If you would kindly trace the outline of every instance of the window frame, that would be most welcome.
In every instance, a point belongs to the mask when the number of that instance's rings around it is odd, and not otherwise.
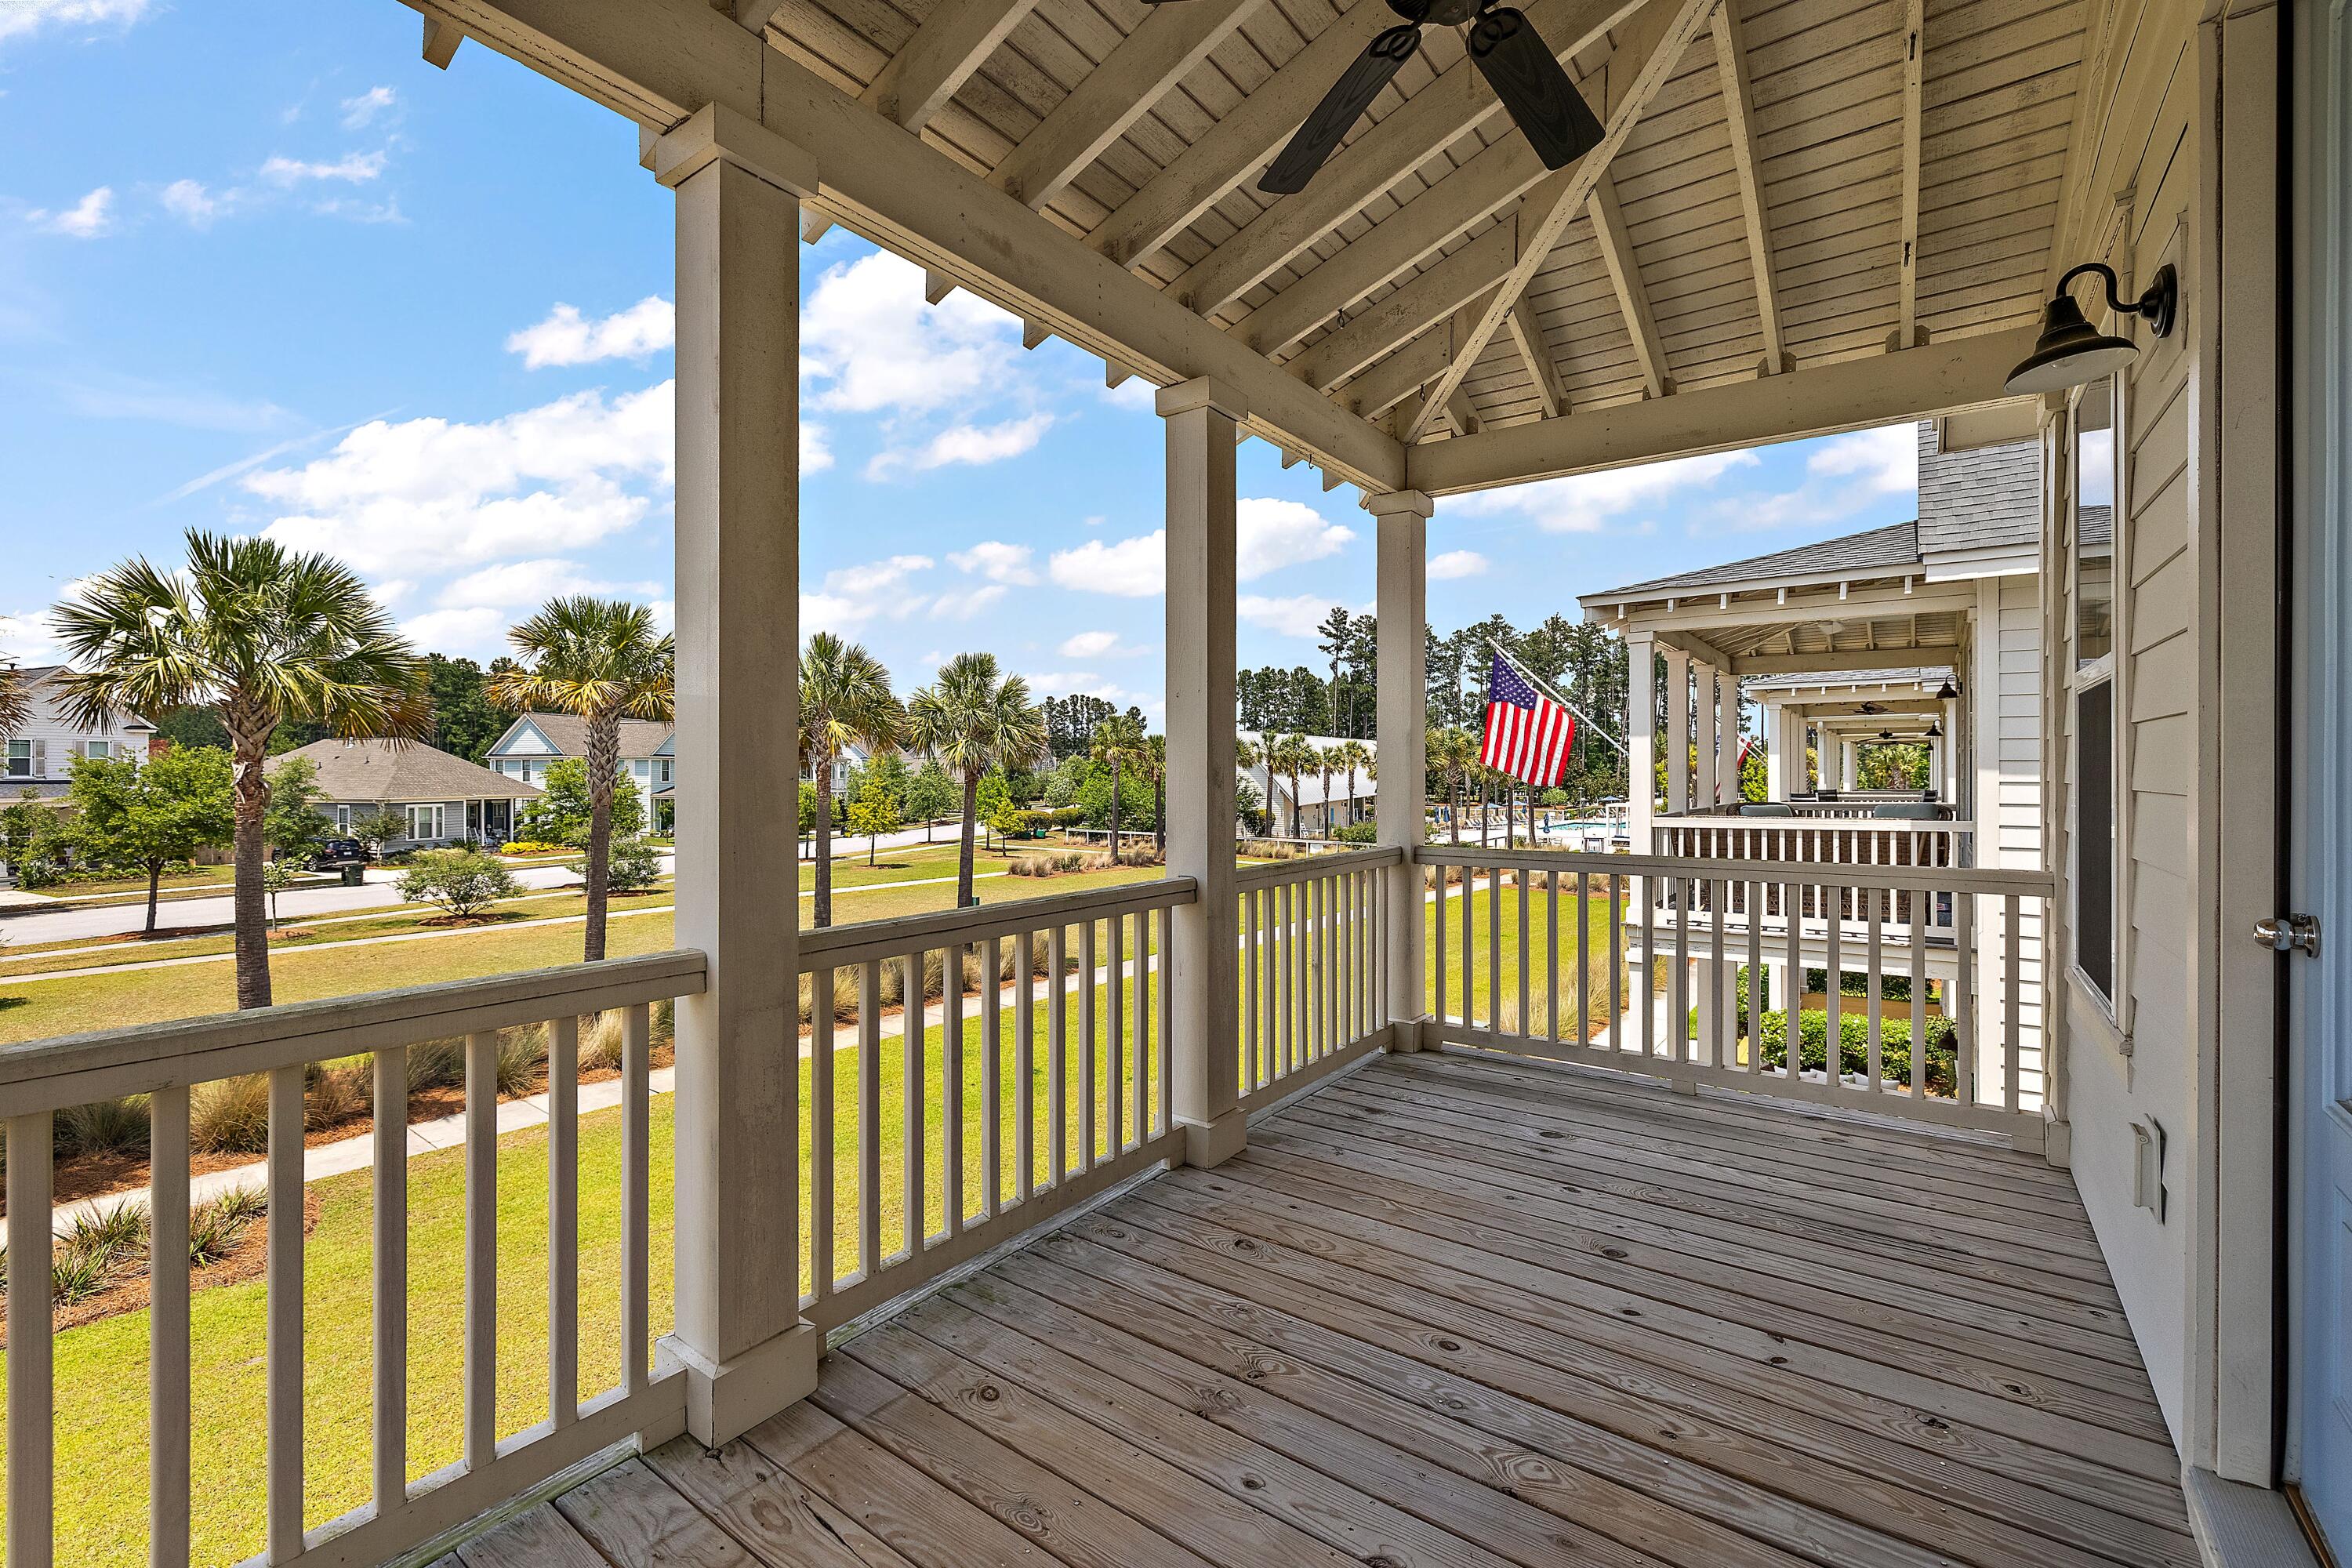
[[[0,776],[29,778],[35,776],[35,742],[29,738],[10,737],[0,750]],[[21,756],[22,767],[17,766]]]
[[[441,803],[412,803],[405,806],[409,841],[414,843],[446,837],[446,805]],[[417,831],[427,819],[419,815],[430,813],[429,820],[432,831],[428,833]]]
[[[2067,966],[2078,988],[2126,1041],[2129,928],[2127,809],[2127,692],[2123,678],[2128,584],[2126,574],[2126,384],[2121,374],[2112,374],[2069,393],[2063,422],[2063,504],[2060,564],[2064,597],[2060,630],[2064,729]],[[2082,565],[2080,531],[2084,469],[2080,459],[2081,406],[2085,395],[2104,385],[2108,402],[2110,523],[2108,647],[2103,654],[2088,660],[2080,658]],[[2083,718],[2084,698],[2106,687],[2106,878],[2107,928],[2106,982],[2103,985],[2083,961],[2084,746]]]

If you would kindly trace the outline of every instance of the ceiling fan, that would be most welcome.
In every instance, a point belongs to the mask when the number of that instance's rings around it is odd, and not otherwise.
[[[1549,47],[1518,8],[1489,0],[1385,0],[1404,24],[1381,32],[1318,103],[1258,182],[1260,191],[1285,195],[1301,191],[1384,87],[1419,48],[1424,26],[1464,26],[1470,57],[1548,169],[1558,169],[1574,161],[1604,140],[1605,130],[1573,86]]]

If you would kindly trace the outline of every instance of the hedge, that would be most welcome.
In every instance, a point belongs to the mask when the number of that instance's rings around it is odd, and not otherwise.
[[[1929,1093],[1947,1096],[1956,1093],[1955,1029],[1950,1018],[1931,1015],[1927,1021],[1927,1081]],[[1894,1082],[1908,1083],[1911,1072],[1911,1033],[1909,1016],[1883,1014],[1880,1024],[1882,1078]],[[1841,1072],[1864,1076],[1868,1070],[1868,1019],[1860,1008],[1840,1008]],[[1809,1071],[1824,1069],[1829,1016],[1826,1010],[1801,1011],[1801,1067]],[[1786,1066],[1786,1011],[1765,1012],[1761,1019],[1761,1062],[1769,1069]],[[1747,1033],[1745,1015],[1741,1017],[1741,1033]]]

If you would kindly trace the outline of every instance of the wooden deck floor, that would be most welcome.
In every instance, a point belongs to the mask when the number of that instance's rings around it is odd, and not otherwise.
[[[2195,1565],[2173,1453],[2085,1217],[2064,1173],[2011,1152],[1448,1053],[1379,1060],[1252,1130],[1249,1152],[1220,1171],[1173,1171],[836,1350],[815,1397],[714,1456],[682,1442],[613,1469],[457,1553],[466,1568],[602,1568],[603,1564],[1267,1565],[1837,1564]]]

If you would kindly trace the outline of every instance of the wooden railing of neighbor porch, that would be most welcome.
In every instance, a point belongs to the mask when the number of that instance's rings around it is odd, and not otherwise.
[[[191,1521],[191,1345],[189,1237],[189,1111],[191,1089],[228,1078],[268,1076],[266,1411],[266,1548],[255,1562],[353,1564],[383,1563],[625,1438],[661,1441],[685,1428],[684,1380],[650,1364],[649,1153],[651,1005],[703,990],[702,954],[676,952],[65,1038],[0,1050],[0,1111],[6,1122],[7,1352],[6,1560],[11,1568],[47,1568],[53,1563],[55,1397],[51,1320],[52,1131],[57,1111],[97,1100],[147,1094],[152,1121],[149,1528],[153,1564],[186,1564]],[[372,1204],[373,1301],[370,1337],[372,1500],[306,1532],[304,1134],[306,1070],[311,1064],[372,1052],[375,1105],[405,1104],[412,1048],[463,1038],[465,1122],[462,1458],[437,1472],[410,1479],[408,1127],[400,1116],[375,1120]],[[497,1405],[501,1346],[498,1126],[499,1030],[547,1026],[546,1405],[537,1424],[501,1434]],[[601,1391],[579,1387],[579,1021],[611,1008],[622,1013],[619,1379]]]
[[[1463,849],[1431,845],[1415,857],[1432,868],[1430,1018],[1437,1039],[1648,1074],[1690,1088],[1701,1083],[2009,1134],[2023,1147],[2040,1146],[2045,1072],[2036,1032],[2039,995],[2025,981],[2027,917],[2043,909],[2053,887],[2047,876],[1964,868]],[[1806,1014],[1819,1015],[1822,1045],[1815,1062],[1786,1043],[1812,1034]],[[1821,1003],[1808,1005],[1807,972],[1825,974]],[[1979,961],[1978,931],[1996,932],[1992,963]],[[1856,996],[1827,975],[1862,985]]]

